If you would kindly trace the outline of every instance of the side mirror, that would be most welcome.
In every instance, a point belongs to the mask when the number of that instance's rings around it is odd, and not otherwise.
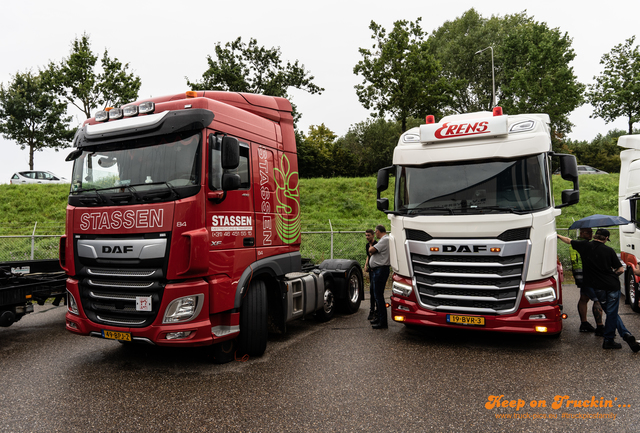
[[[564,154],[552,154],[552,156],[558,156],[560,164],[561,176],[563,179],[573,183],[573,190],[566,190],[562,191],[562,204],[556,206],[556,209],[579,203],[579,179],[576,159],[574,155]]]
[[[239,166],[239,144],[237,138],[226,136],[222,137],[221,156],[221,165],[224,170],[235,169]]]
[[[241,179],[239,174],[235,173],[224,173],[222,176],[222,190],[226,191],[239,190],[241,183]]]
[[[386,213],[389,209],[389,198],[381,198],[381,193],[388,189],[389,183],[389,176],[395,167],[391,166],[390,167],[386,167],[379,170],[377,176],[377,183],[376,187],[377,191],[377,202],[376,200],[377,209],[381,211]]]
[[[389,207],[389,199],[387,198],[380,198],[376,200],[378,210],[384,212],[388,211]]]

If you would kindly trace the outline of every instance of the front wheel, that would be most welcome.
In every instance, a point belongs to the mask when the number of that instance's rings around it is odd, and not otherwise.
[[[266,349],[268,333],[267,320],[267,300],[266,287],[264,282],[260,280],[256,280],[251,282],[245,295],[243,301],[240,311],[240,333],[238,339],[239,351],[250,356],[260,356],[264,353]]]
[[[640,300],[640,289],[639,285],[635,282],[634,278],[633,284],[630,288],[630,295],[629,300],[632,310],[637,313],[640,313],[640,306],[637,304]]]
[[[624,296],[625,294],[625,304],[631,304],[630,298],[632,297],[631,291],[635,284],[635,276],[631,267],[627,266],[625,273]]]

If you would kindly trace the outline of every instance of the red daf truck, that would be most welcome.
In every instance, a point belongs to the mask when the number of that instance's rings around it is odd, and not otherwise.
[[[300,250],[301,223],[296,150],[291,104],[285,99],[261,95],[210,91],[200,91],[155,98],[96,113],[94,118],[87,120],[74,139],[74,150],[67,159],[75,161],[67,210],[66,232],[60,242],[60,264],[67,274],[68,309],[65,326],[70,332],[126,342],[142,342],[163,346],[211,346],[215,361],[224,362],[231,360],[236,350],[257,357],[265,351],[268,331],[284,332],[289,321],[313,315],[320,320],[329,320],[338,306],[348,313],[357,312],[363,295],[362,272],[356,260],[328,260],[317,266],[303,266]]]

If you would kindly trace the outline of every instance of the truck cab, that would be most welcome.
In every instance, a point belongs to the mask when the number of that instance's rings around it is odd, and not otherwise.
[[[362,297],[362,273],[358,264],[344,259],[304,270],[300,253],[301,227],[297,159],[291,104],[286,99],[261,95],[208,91],[183,93],[155,98],[96,113],[76,134],[73,151],[68,158],[74,162],[67,212],[66,233],[60,243],[60,262],[67,275],[68,309],[66,327],[70,332],[115,340],[169,346],[215,346],[219,358],[234,351],[236,341],[242,351],[253,356],[261,355],[266,347],[268,329],[285,330],[287,321],[308,316],[329,320],[336,305],[355,313]]]
[[[627,219],[631,223],[620,226],[620,244],[621,258],[626,267],[624,279],[625,302],[629,304],[634,311],[640,313],[640,307],[638,303],[640,299],[640,291],[638,285],[638,279],[633,272],[633,268],[638,266],[638,255],[640,255],[640,215],[638,211],[638,201],[640,197],[640,136],[636,135],[619,136],[618,145],[626,150],[620,152],[621,165],[619,183],[618,205],[619,215]]]
[[[401,136],[393,157],[393,166],[381,170],[378,175],[378,209],[386,212],[390,221],[391,266],[394,270],[391,303],[393,320],[412,326],[434,326],[507,332],[557,334],[561,332],[562,293],[558,270],[555,217],[560,214],[560,207],[576,203],[579,199],[577,170],[575,156],[559,155],[563,178],[573,182],[574,188],[563,192],[563,203],[555,206],[551,185],[551,147],[549,117],[544,114],[507,116],[497,106],[493,112],[471,113],[445,117],[438,123],[429,115],[425,124],[407,131]],[[388,188],[388,175],[395,175],[394,208],[389,211],[389,200],[379,195]]]

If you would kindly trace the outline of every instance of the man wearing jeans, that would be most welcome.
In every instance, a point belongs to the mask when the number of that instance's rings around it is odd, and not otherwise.
[[[616,328],[620,335],[629,345],[634,352],[640,351],[640,345],[624,325],[618,313],[620,290],[619,275],[623,274],[623,267],[614,250],[604,244],[609,240],[610,232],[606,229],[597,229],[593,242],[573,240],[558,234],[559,239],[569,244],[581,255],[583,261],[584,283],[593,287],[606,315],[604,327],[604,336],[603,349],[619,349],[623,346],[615,341],[615,334]]]
[[[389,276],[390,257],[389,250],[389,238],[383,225],[376,226],[375,235],[379,240],[377,244],[368,248],[371,255],[369,262],[370,273],[378,314],[377,319],[372,322],[373,329],[386,329],[388,326],[387,317],[384,294],[386,283]]]

